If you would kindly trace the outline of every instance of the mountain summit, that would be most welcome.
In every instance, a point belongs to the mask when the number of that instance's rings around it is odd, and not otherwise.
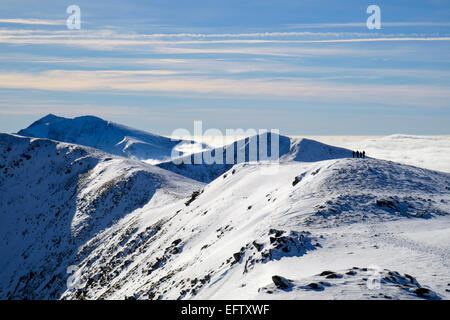
[[[273,133],[266,133],[249,137],[219,148],[211,149],[206,145],[186,140],[173,140],[169,138],[149,133],[118,124],[93,116],[83,116],[70,119],[50,114],[35,122],[25,129],[19,131],[18,135],[30,137],[43,138],[92,147],[108,153],[138,160],[146,160],[162,168],[204,183],[209,183],[239,163],[264,160],[260,155],[266,155],[271,160],[309,162],[351,157],[351,151],[346,149],[331,146],[307,139],[295,139]],[[179,163],[172,161],[171,156],[174,149],[179,152]],[[207,158],[217,158],[211,155],[222,155],[218,162],[208,163]],[[277,139],[278,152],[271,152],[273,139]],[[193,159],[201,159],[200,163],[196,163]],[[232,162],[227,161],[230,154]]]
[[[17,134],[23,136],[43,138],[92,147],[113,154],[141,160],[152,160],[159,161],[166,160],[170,157],[172,149],[183,140],[172,140],[169,138],[145,132],[112,122],[93,116],[82,116],[71,119],[49,114],[35,122],[25,129],[19,131]]]
[[[352,151],[347,149],[331,146],[312,140],[306,139],[290,138],[286,136],[266,132],[266,133],[249,137],[236,141],[231,144],[225,146],[188,155],[170,161],[159,163],[158,166],[165,169],[195,180],[206,183],[211,182],[238,164],[269,160],[274,161],[278,160],[282,163],[294,162],[312,162],[352,157]],[[278,138],[278,152],[272,152],[272,146],[271,141]],[[212,163],[208,164],[208,159],[212,159],[212,155],[219,155],[220,163]],[[195,162],[196,158],[201,161]],[[232,161],[227,161],[230,157]]]

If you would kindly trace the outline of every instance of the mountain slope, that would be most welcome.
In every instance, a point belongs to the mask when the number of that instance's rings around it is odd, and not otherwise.
[[[448,283],[450,266],[450,175],[376,159],[336,159],[320,161],[282,161],[265,175],[270,163],[241,163],[209,184],[205,185],[140,162],[109,156],[93,149],[45,140],[2,135],[0,147],[5,155],[1,164],[6,171],[0,180],[1,246],[2,264],[0,268],[0,298],[125,299],[321,299],[450,299]],[[78,287],[67,287],[67,265],[75,265],[79,270]],[[308,142],[310,157],[322,153],[322,146]],[[50,155],[50,163],[43,162]]]
[[[106,154],[95,149],[43,139],[33,139],[6,134],[0,134],[0,224],[0,292],[0,298],[58,298],[67,278],[66,269],[69,265],[75,264],[79,254],[84,255],[90,251],[81,253],[77,250],[96,234],[114,225],[129,214],[144,206],[150,199],[157,198],[168,202],[184,197],[201,187],[199,183],[144,163]]]
[[[352,158],[352,151],[347,149],[328,145],[320,142],[308,139],[300,139],[291,139],[291,144],[290,151],[281,158],[282,161],[314,162],[319,161],[336,159],[347,158]]]
[[[184,141],[180,140],[175,140],[134,129],[98,118],[93,116],[84,116],[71,119],[60,117],[50,114],[35,122],[27,128],[19,131],[18,134],[23,136],[44,138],[87,146],[99,149],[105,152],[113,154],[141,160],[148,160],[161,161],[169,159],[173,148]],[[192,142],[186,141],[186,145]]]
[[[173,140],[126,127],[91,116],[86,116],[70,119],[59,117],[51,114],[33,123],[25,130],[21,130],[17,133],[23,136],[45,138],[92,147],[113,154],[150,162],[156,164],[162,168],[201,182],[209,183],[238,163],[265,160],[298,161],[308,162],[350,157],[351,151],[341,148],[330,146],[316,141],[305,139],[293,139],[273,133],[266,133],[246,138],[220,148],[210,149],[207,145],[181,140]],[[279,148],[278,155],[272,154],[271,148],[273,138],[277,143]],[[172,159],[172,151],[177,151],[179,156],[176,160]]]
[[[64,293],[63,298],[90,298],[121,299],[128,297],[143,299],[241,299],[373,298],[434,299],[449,297],[446,282],[449,278],[450,194],[450,175],[372,159],[342,159],[308,163],[282,163],[276,176],[262,175],[263,165],[239,164],[233,168],[234,172],[215,180],[188,201],[179,201],[166,208],[146,206],[140,214],[140,231],[128,238],[125,246],[115,249],[120,238],[106,231],[95,240],[110,239],[107,247],[100,247],[79,264],[84,269],[86,288],[77,291],[69,290]],[[380,276],[381,288],[373,291],[366,286],[367,275]],[[275,285],[274,275],[292,280],[286,289]],[[432,233],[439,234],[441,241],[429,242]],[[110,273],[101,270],[106,266]],[[405,283],[412,276],[411,284]],[[95,265],[100,258],[103,263]]]
[[[309,162],[352,157],[352,152],[346,149],[327,145],[319,142],[307,139],[294,139],[273,133],[266,133],[242,139],[226,146],[189,155],[180,157],[174,160],[161,163],[157,166],[201,182],[208,183],[214,180],[229,170],[236,164],[255,161],[276,161],[287,162],[292,161]],[[272,152],[272,140],[277,140],[278,152]],[[211,159],[216,160],[211,164]]]

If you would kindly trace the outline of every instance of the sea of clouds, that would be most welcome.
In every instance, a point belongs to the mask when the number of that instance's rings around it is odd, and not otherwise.
[[[316,140],[330,145],[342,147],[354,150],[366,151],[366,155],[370,157],[387,160],[443,172],[450,172],[450,135],[430,136],[407,135],[397,134],[386,136],[294,136],[297,138],[306,138]],[[230,143],[243,137],[227,137],[224,139],[220,137],[207,136],[203,138],[203,142],[215,147]]]

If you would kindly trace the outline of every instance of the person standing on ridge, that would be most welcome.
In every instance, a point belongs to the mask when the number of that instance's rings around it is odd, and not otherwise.
[[[358,151],[356,151],[356,157],[359,158],[360,156],[360,152]]]
[[[352,157],[355,158],[355,151],[352,151]]]
[[[365,151],[363,151],[363,158],[365,158]]]

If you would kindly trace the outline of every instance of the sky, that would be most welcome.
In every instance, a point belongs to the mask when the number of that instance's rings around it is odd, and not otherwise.
[[[204,128],[233,129],[279,129],[282,134],[297,135],[333,135],[450,134],[450,1],[442,0],[389,1],[245,0],[195,0],[60,1],[2,0],[0,4],[0,132],[16,132],[49,113],[67,117],[93,115],[155,133],[168,135],[179,127],[193,132],[194,120],[202,120]],[[69,5],[78,5],[81,13],[81,29],[68,29],[66,22],[69,15],[66,10]],[[370,15],[366,11],[369,5],[378,5],[381,11],[381,29],[368,29],[366,23]]]

